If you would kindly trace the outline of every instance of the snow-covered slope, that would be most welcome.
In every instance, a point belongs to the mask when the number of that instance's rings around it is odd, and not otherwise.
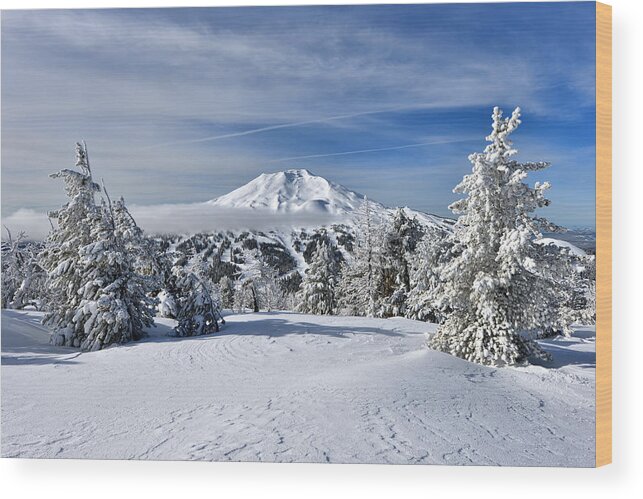
[[[577,256],[586,256],[587,254],[584,250],[578,247],[572,243],[567,241],[562,240],[549,237],[543,237],[534,241],[538,244],[548,245],[552,245],[560,248],[564,248],[568,250],[572,255]]]
[[[424,347],[425,334],[434,331],[435,325],[403,319],[381,319],[276,313],[229,315],[225,331],[211,336],[179,339],[162,336],[172,327],[171,320],[157,319],[156,335],[144,341],[90,353],[47,345],[48,332],[40,323],[40,313],[2,310],[2,457],[78,458],[361,463],[400,463],[553,466],[594,466],[595,357],[593,328],[582,328],[571,338],[544,340],[540,344],[553,355],[552,365],[496,369],[477,365]]]
[[[238,208],[267,209],[282,213],[310,212],[317,213],[326,213],[334,215],[343,215],[358,210],[364,200],[364,196],[332,182],[320,176],[314,175],[305,169],[292,169],[274,173],[264,173],[250,182],[227,194],[208,202],[213,205],[226,208]]]

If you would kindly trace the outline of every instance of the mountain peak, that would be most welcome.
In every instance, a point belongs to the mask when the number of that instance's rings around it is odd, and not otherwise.
[[[303,177],[306,176],[315,176],[313,173],[308,170],[304,168],[299,168],[301,169],[289,169],[284,171],[283,173],[287,174],[291,174]]]
[[[210,201],[212,205],[229,208],[260,209],[283,213],[305,212],[338,215],[350,213],[356,210],[364,200],[363,196],[340,185],[329,181],[323,177],[315,175],[306,169],[289,169],[284,171],[262,174],[243,186],[225,195]]]

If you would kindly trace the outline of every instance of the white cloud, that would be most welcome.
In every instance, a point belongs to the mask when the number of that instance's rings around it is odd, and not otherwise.
[[[151,234],[171,233],[176,234],[190,234],[203,231],[246,230],[254,230],[267,231],[272,229],[295,228],[318,226],[340,220],[330,215],[309,213],[288,214],[265,211],[221,208],[204,203],[138,206],[133,205],[128,208],[141,228]],[[51,229],[46,214],[29,209],[20,209],[1,221],[12,231],[25,231],[30,239],[43,240]]]
[[[46,214],[35,210],[22,208],[18,210],[7,217],[2,219],[2,224],[13,232],[24,232],[29,240],[41,240],[45,238],[51,227]]]

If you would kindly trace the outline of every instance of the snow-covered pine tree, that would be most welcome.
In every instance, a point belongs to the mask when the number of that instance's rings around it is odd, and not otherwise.
[[[39,264],[37,256],[40,249],[38,244],[28,241],[25,233],[21,231],[15,239],[10,230],[5,226],[7,241],[2,243],[2,273],[1,304],[2,308],[10,308],[21,309],[29,305],[39,309],[43,304],[45,291],[44,282],[46,276]]]
[[[44,268],[48,270],[47,286],[50,292],[50,299],[44,323],[53,326],[52,342],[57,345],[73,346],[86,350],[98,350],[109,345],[140,339],[145,335],[144,328],[153,324],[153,304],[147,295],[147,281],[137,272],[134,258],[128,249],[128,245],[117,228],[112,205],[104,202],[99,206],[95,203],[94,194],[100,190],[98,185],[93,182],[85,145],[77,144],[77,166],[80,170],[62,170],[51,177],[61,177],[65,182],[66,191],[71,200],[59,210],[49,214],[58,221],[58,226],[50,233],[41,260]]]
[[[243,257],[244,263],[242,270],[235,287],[235,309],[240,310],[248,308],[257,313],[261,309],[273,310],[284,307],[284,294],[279,283],[279,276],[277,270],[266,262],[262,255],[257,249],[244,251]]]
[[[34,307],[37,310],[42,310],[46,304],[47,300],[48,291],[45,285],[47,275],[38,262],[38,246],[34,244],[30,244],[25,250],[27,256],[22,281],[15,292],[10,307],[17,309],[22,309],[28,306]]]
[[[147,238],[147,246],[153,261],[151,266],[154,270],[154,281],[157,287],[152,293],[158,299],[157,310],[161,317],[176,318],[178,314],[178,304],[180,291],[176,285],[177,278],[174,269],[176,263],[177,257],[176,253],[171,250],[169,241],[164,237],[156,237],[154,238]],[[186,263],[182,260],[180,266]]]
[[[303,281],[303,277],[299,270],[295,269],[290,272],[282,276],[280,276],[279,281],[280,288],[283,294],[283,309],[292,311],[296,310],[298,303],[298,294],[301,288],[301,284]]]
[[[267,311],[280,310],[284,308],[285,304],[285,294],[280,282],[280,278],[278,270],[263,260],[262,272],[263,276],[260,282],[259,290],[260,302]]]
[[[57,225],[49,234],[46,240],[44,249],[40,255],[40,264],[47,273],[46,285],[49,295],[44,323],[53,327],[52,341],[56,344],[80,347],[81,340],[75,336],[73,319],[82,299],[78,292],[85,283],[80,271],[81,263],[80,249],[92,243],[91,225],[94,215],[100,209],[96,206],[94,196],[101,188],[93,181],[85,147],[77,142],[76,147],[76,167],[80,170],[64,169],[49,176],[63,179],[68,202],[58,210],[49,213],[49,217],[55,220]]]
[[[423,234],[423,230],[415,218],[409,218],[403,208],[398,208],[392,216],[383,235],[380,254],[380,263],[378,267],[376,287],[380,305],[376,316],[383,317],[401,316],[405,314],[407,297],[411,289],[411,280],[410,261]]]
[[[338,306],[339,311],[345,315],[367,316],[374,317],[377,308],[376,299],[376,279],[378,252],[376,245],[377,236],[375,232],[377,228],[372,216],[369,199],[365,198],[362,204],[357,226],[358,231],[354,254],[341,265],[337,288]]]
[[[178,323],[175,329],[175,335],[182,337],[194,336],[214,333],[220,330],[219,322],[223,322],[219,303],[203,282],[195,273],[187,271],[181,268],[176,268],[177,278],[176,285],[180,292],[177,317]]]
[[[178,314],[178,306],[175,297],[168,290],[164,288],[158,293],[156,297],[157,301],[157,312],[160,317],[169,318],[176,318]]]
[[[221,305],[223,309],[232,309],[234,305],[234,282],[229,277],[224,275],[219,281],[219,287],[221,299]]]
[[[193,254],[187,259],[187,263],[183,266],[185,271],[194,274],[210,295],[218,304],[219,301],[219,291],[218,284],[211,279],[212,273],[212,263],[205,255],[197,253],[196,248]]]
[[[534,283],[533,292],[540,294],[542,303],[540,313],[537,318],[538,327],[531,330],[533,336],[539,337],[560,335],[569,336],[572,332],[571,325],[576,319],[576,315],[573,309],[573,305],[575,290],[575,283],[577,282],[576,259],[566,248],[560,248],[554,245],[534,244],[532,273],[538,277],[538,281]],[[539,236],[533,240],[538,243]]]
[[[154,241],[146,236],[128,209],[123,196],[112,204],[109,213],[112,219],[115,232],[114,236],[121,247],[126,253],[131,267],[133,280],[145,295],[141,300],[141,306],[146,308],[146,313],[149,312],[150,307],[155,308],[158,300],[150,298],[150,295],[156,292],[163,287],[165,269],[163,269],[157,255]],[[110,203],[106,189],[104,188],[105,193]]]
[[[588,284],[585,290],[585,308],[583,308],[579,320],[582,324],[596,325],[596,280],[588,281]]]
[[[577,269],[581,282],[580,291],[584,298],[584,304],[576,320],[584,324],[596,324],[596,255],[587,255],[582,258],[582,267]]]
[[[544,195],[550,183],[538,183],[532,188],[523,181],[529,171],[545,169],[549,163],[519,163],[511,158],[516,154],[508,137],[520,125],[520,109],[516,109],[510,118],[503,118],[501,110],[494,107],[492,133],[486,138],[490,143],[483,152],[469,155],[473,169],[453,191],[466,194],[465,198],[451,204],[450,209],[460,215],[454,229],[454,257],[440,269],[440,291],[444,303],[451,311],[429,343],[431,347],[471,361],[487,365],[510,365],[525,362],[530,355],[545,355],[532,337],[551,326],[550,314],[557,316],[558,311],[554,304],[556,297],[550,282],[542,277],[539,267],[540,249],[534,242],[545,222],[530,215],[538,208],[547,206],[549,202]]]
[[[300,289],[298,311],[305,313],[321,315],[332,315],[335,311],[337,306],[335,289],[339,272],[338,265],[328,241],[322,240],[318,245],[312,260],[307,270]]]
[[[88,351],[98,350],[113,344],[120,344],[141,339],[146,335],[144,329],[153,325],[155,301],[148,297],[149,281],[137,272],[135,260],[115,229],[113,216],[105,202],[99,210],[95,212],[91,221],[92,237],[93,241],[79,250],[81,258],[79,271],[84,283],[78,290],[81,300],[70,325],[73,331],[73,340],[65,334],[63,345],[67,345],[79,343],[80,349]]]
[[[408,295],[406,306],[405,316],[411,319],[438,323],[443,320],[445,311],[440,309],[439,297],[437,293],[439,286],[439,268],[449,260],[450,248],[448,233],[443,230],[435,228],[428,230],[418,245],[411,261],[411,281],[410,285],[411,289]]]
[[[255,283],[256,282],[251,279],[241,277],[235,282],[234,299],[234,303],[233,308],[236,312],[241,313],[249,309],[253,312],[259,312],[259,298]]]
[[[155,256],[155,251],[154,242],[145,235],[143,230],[139,227],[126,205],[124,198],[120,197],[121,198],[111,203],[111,210],[110,214],[113,219],[114,223],[115,234],[122,244],[125,250],[128,252],[136,270],[140,275],[148,277],[153,288],[159,287],[162,279],[162,270]],[[106,190],[104,189],[107,197],[109,202]]]
[[[570,335],[572,330],[567,326],[573,322],[581,323],[586,325],[595,324],[596,313],[595,306],[595,292],[596,280],[595,255],[574,255],[566,248],[547,244],[547,248],[556,260],[553,269],[558,284],[560,315],[562,319],[557,328],[553,327],[549,336],[559,334]]]
[[[8,308],[13,301],[13,298],[23,279],[23,274],[22,270],[24,263],[24,256],[21,250],[21,243],[26,238],[26,234],[22,231],[15,239],[12,235],[11,231],[5,226],[7,236],[7,240],[2,242],[2,275],[1,298],[1,304],[2,308]]]

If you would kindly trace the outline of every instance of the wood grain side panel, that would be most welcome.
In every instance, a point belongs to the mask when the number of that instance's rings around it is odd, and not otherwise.
[[[597,277],[596,370],[596,466],[601,466],[612,462],[612,263],[612,27],[612,8],[608,5],[596,3],[596,195]]]

